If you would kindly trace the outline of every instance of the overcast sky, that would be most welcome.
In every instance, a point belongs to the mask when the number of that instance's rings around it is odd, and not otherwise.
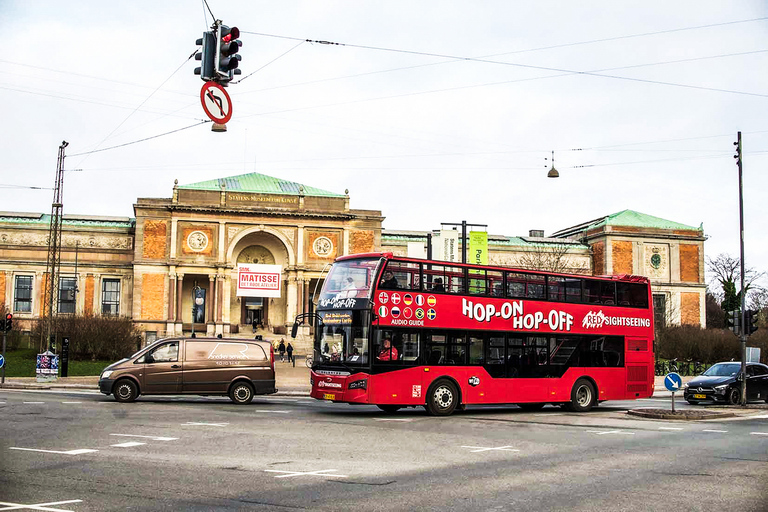
[[[213,133],[200,106],[201,79],[193,74],[195,42],[214,20],[202,1],[0,1],[0,82],[5,112],[0,141],[0,210],[50,213],[58,144],[68,140],[64,193],[64,214],[131,216],[137,197],[171,197],[174,178],[185,184],[254,171],[340,193],[349,188],[352,208],[382,210],[386,229],[437,230],[442,222],[485,223],[492,234],[526,235],[531,228],[551,232],[627,208],[704,229],[706,256],[739,255],[738,173],[733,156],[737,131],[743,134],[746,265],[768,272],[767,200],[768,190],[768,1],[521,2],[389,1],[208,1],[214,16],[242,31],[242,82],[227,87],[235,111],[226,133]],[[553,149],[560,179],[545,177]]]

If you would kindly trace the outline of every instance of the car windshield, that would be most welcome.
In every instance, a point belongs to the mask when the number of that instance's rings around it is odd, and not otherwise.
[[[319,300],[327,300],[353,298],[370,298],[373,280],[380,261],[379,257],[370,259],[359,259],[347,260],[334,263],[324,283]]]
[[[741,368],[740,363],[720,363],[714,365],[704,372],[703,375],[708,376],[717,376],[721,377],[728,376],[734,376],[738,374]]]

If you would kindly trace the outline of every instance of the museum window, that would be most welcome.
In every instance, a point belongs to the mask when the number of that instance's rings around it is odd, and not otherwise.
[[[33,276],[26,276],[21,275],[15,276],[14,297],[14,312],[21,313],[31,313],[32,309],[32,296]]]
[[[75,300],[77,288],[76,285],[76,279],[73,277],[63,277],[59,279],[58,302],[58,313],[67,314],[75,314]]]
[[[102,314],[116,316],[120,313],[120,279],[103,279],[102,284]]]

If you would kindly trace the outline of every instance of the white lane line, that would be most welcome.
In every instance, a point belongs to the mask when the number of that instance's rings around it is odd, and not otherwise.
[[[539,413],[532,415],[535,416],[559,416],[566,415],[563,413],[559,413],[556,412],[552,413]]]
[[[71,455],[77,455],[94,452],[96,452],[99,450],[93,449],[78,449],[66,451],[62,451],[48,450],[27,448],[15,447],[11,447],[8,449],[15,450],[30,451],[34,452],[49,453]]]
[[[130,442],[126,442],[117,444],[110,445],[113,447],[119,447],[123,448],[139,446],[147,444],[142,442],[128,441]]]
[[[5,402],[0,402],[0,405],[4,405],[7,403]]]
[[[494,450],[503,451],[519,452],[520,450],[511,448],[513,446],[490,447],[466,446],[460,446],[463,448],[471,449],[471,453],[475,453]]]
[[[618,430],[614,430],[610,431],[586,431],[589,433],[593,433],[599,435],[611,434],[628,435],[635,435],[635,433],[633,432],[626,432]]]
[[[750,436],[751,435],[768,436],[768,432],[750,432]]]
[[[129,437],[133,437],[144,438],[159,441],[166,441],[177,440],[180,438],[175,437],[171,437],[153,436],[145,435],[123,434],[110,434],[110,436]]]
[[[55,502],[33,504],[25,505],[27,504],[22,504],[6,502],[0,502],[0,505],[6,506],[0,510],[11,510],[26,509],[46,511],[63,512],[71,512],[66,509],[51,508],[52,505],[58,505],[83,502],[79,500],[71,500]]]
[[[725,430],[706,429],[704,429],[703,432],[716,433],[726,433],[729,431]]]
[[[678,427],[660,427],[657,429],[662,430],[677,431],[681,431],[685,429]]]
[[[307,472],[286,471],[274,470],[263,470],[266,472],[281,473],[285,473],[281,475],[275,476],[275,478],[283,478],[297,476],[322,476],[333,477],[346,478],[348,475],[328,474],[337,470],[333,469],[329,469],[327,470],[323,470]]]
[[[209,426],[224,427],[230,424],[228,423],[215,423],[193,422],[186,422],[188,423],[183,423],[180,425],[185,426]]]
[[[260,409],[256,409],[252,411],[258,413],[270,413],[287,414],[291,412],[292,411],[278,410],[270,410]]]
[[[60,403],[65,404],[82,404],[82,402],[76,401],[63,401]]]
[[[748,416],[749,419],[768,419],[768,415],[758,415],[756,416]]]
[[[24,401],[23,404],[43,404],[46,402],[38,401]]]
[[[413,420],[409,418],[373,418],[377,421],[385,421],[406,422],[410,422]]]

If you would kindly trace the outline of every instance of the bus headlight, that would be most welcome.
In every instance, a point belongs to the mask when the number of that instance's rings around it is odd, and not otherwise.
[[[348,389],[367,389],[367,379],[363,379],[352,382],[348,385]]]

